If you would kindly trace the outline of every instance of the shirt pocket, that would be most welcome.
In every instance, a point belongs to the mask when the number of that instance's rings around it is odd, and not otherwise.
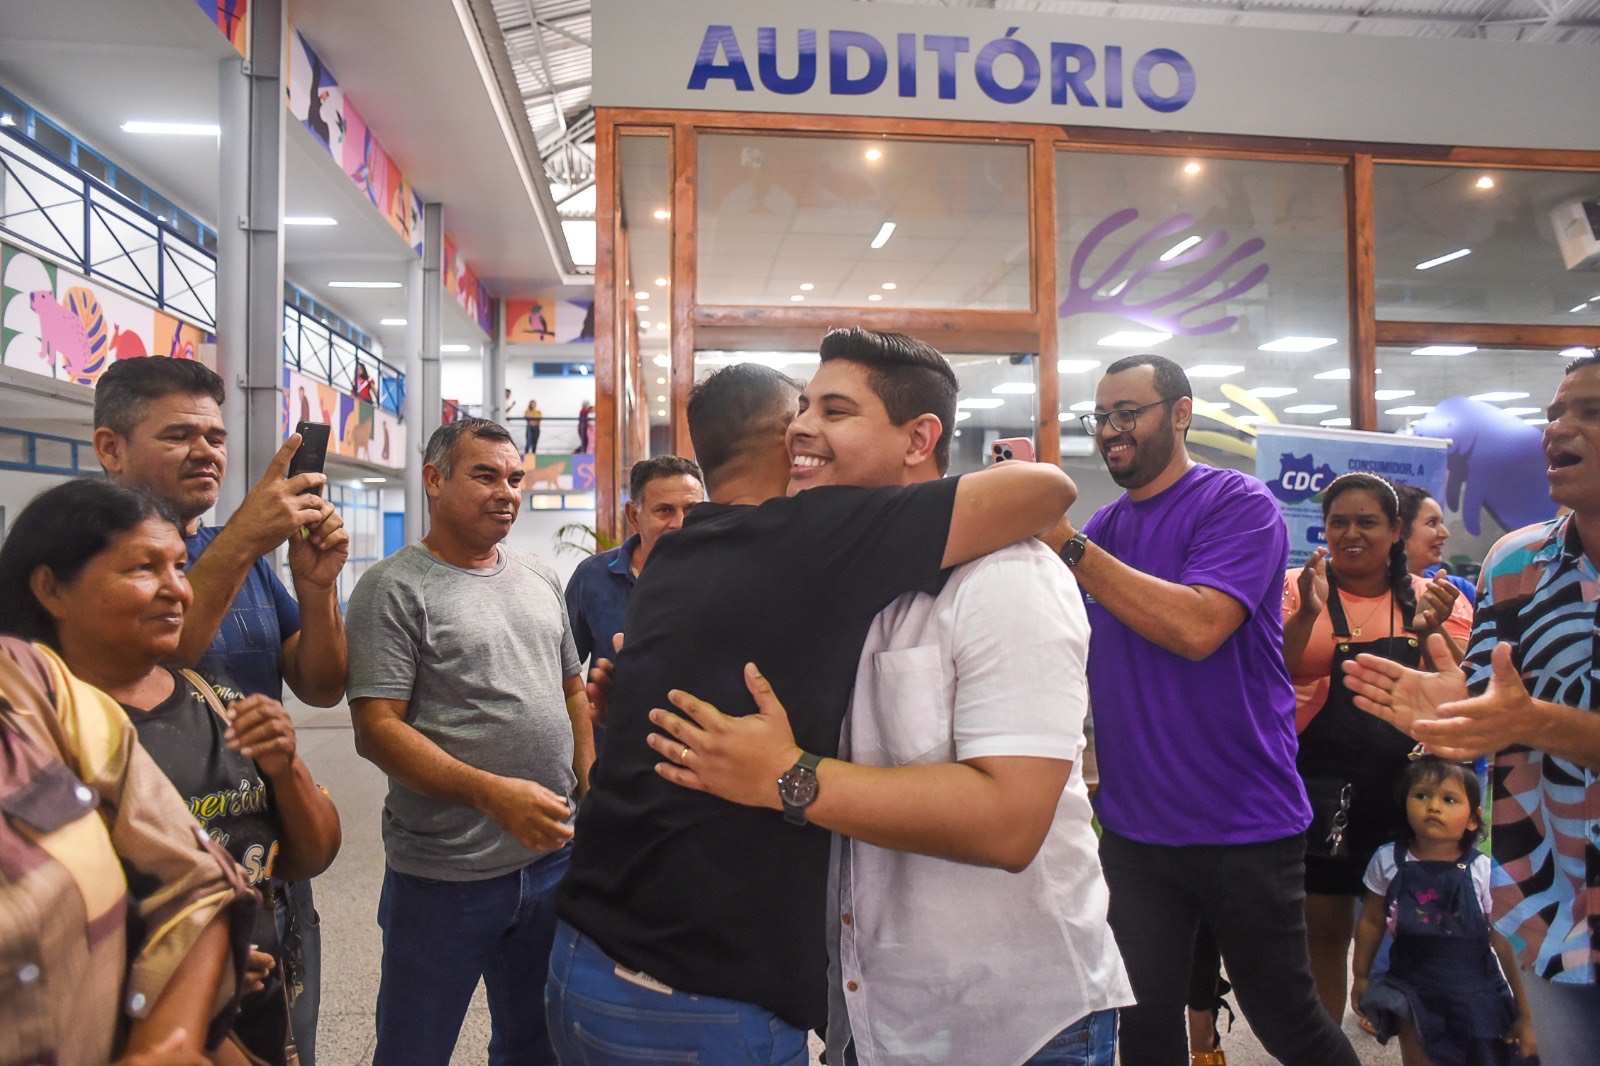
[[[952,682],[946,678],[943,652],[939,647],[930,645],[876,653],[873,658],[873,727],[886,761],[891,765],[948,761],[954,757],[951,688]]]

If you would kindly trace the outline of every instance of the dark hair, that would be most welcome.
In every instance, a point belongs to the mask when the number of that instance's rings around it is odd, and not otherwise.
[[[139,488],[98,478],[83,478],[62,483],[35,496],[17,516],[0,550],[0,632],[55,646],[57,642],[55,622],[34,595],[29,581],[40,566],[48,567],[58,583],[74,582],[87,563],[109,547],[114,539],[155,517],[181,530],[178,516],[168,504]]]
[[[1399,482],[1392,484],[1399,498],[1398,514],[1401,527],[1402,540],[1408,540],[1412,534],[1414,524],[1423,503],[1434,498],[1431,493],[1419,486]]]
[[[1564,374],[1569,375],[1580,370],[1592,367],[1600,367],[1600,349],[1593,349],[1590,354],[1572,359],[1565,368]]]
[[[1193,398],[1193,391],[1186,373],[1179,364],[1163,356],[1148,353],[1127,356],[1114,361],[1105,372],[1106,377],[1143,366],[1153,367],[1155,388],[1163,401],[1172,401],[1181,398]]]
[[[1368,473],[1354,472],[1338,476],[1323,490],[1322,513],[1325,523],[1336,498],[1348,491],[1357,490],[1368,492],[1376,499],[1382,512],[1393,523],[1400,526],[1400,497],[1397,488],[1384,478]],[[1391,546],[1389,559],[1388,578],[1396,603],[1408,625],[1417,613],[1417,601],[1408,565],[1404,535]],[[1331,566],[1327,570],[1330,590],[1337,585],[1335,573]]]
[[[840,360],[856,363],[867,369],[870,387],[883,403],[891,423],[899,427],[924,414],[932,414],[939,419],[942,428],[932,456],[941,475],[949,469],[959,383],[947,359],[932,346],[903,334],[851,327],[830,330],[822,340],[819,351],[821,363]]]
[[[701,469],[694,461],[674,455],[660,455],[636,462],[630,471],[630,500],[637,502],[642,499],[645,489],[650,482],[660,478],[690,476],[704,484],[704,479]]]
[[[515,445],[509,431],[493,420],[472,417],[463,417],[441,426],[429,438],[424,455],[424,464],[434,466],[446,480],[452,476],[456,448],[463,437],[470,435],[480,439]]]
[[[696,384],[690,392],[686,412],[691,441],[708,483],[719,480],[728,466],[765,442],[760,439],[763,432],[781,431],[792,417],[800,383],[763,364],[747,362],[725,367]]]
[[[1475,771],[1471,766],[1447,760],[1435,755],[1423,755],[1410,762],[1398,786],[1397,799],[1403,813],[1410,793],[1417,786],[1437,785],[1447,780],[1454,780],[1461,784],[1478,825],[1465,831],[1460,842],[1463,849],[1474,848],[1483,838],[1485,830],[1481,802],[1481,788]],[[1415,834],[1407,818],[1402,817],[1399,842],[1408,846],[1415,842]]]
[[[126,438],[144,417],[147,403],[170,395],[207,396],[221,407],[226,401],[226,390],[222,377],[198,361],[160,356],[145,356],[114,361],[100,376],[95,386],[94,413],[94,428],[107,428]]]

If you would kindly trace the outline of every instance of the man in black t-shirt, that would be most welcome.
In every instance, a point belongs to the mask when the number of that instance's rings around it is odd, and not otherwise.
[[[630,605],[601,756],[577,822],[571,868],[557,898],[561,916],[548,991],[552,1036],[563,1061],[582,1061],[585,1047],[608,1047],[655,1062],[696,1051],[703,1061],[805,1062],[805,1029],[822,1026],[826,1012],[825,901],[829,835],[816,827],[788,824],[778,812],[740,807],[674,786],[656,774],[647,714],[681,686],[738,715],[755,709],[742,677],[744,663],[757,660],[778,691],[797,693],[789,709],[797,744],[818,756],[834,755],[862,644],[875,613],[905,591],[938,589],[943,570],[1051,526],[1071,501],[1071,484],[1056,467],[1010,463],[975,475],[902,489],[827,487],[785,498],[793,468],[783,437],[794,412],[797,384],[754,363],[716,373],[696,389],[689,404],[690,429],[713,502],[697,506],[680,531],[660,541]],[[648,1024],[618,1020],[643,1010]],[[793,773],[799,782],[811,771],[803,762]],[[853,418],[844,406],[828,417]]]

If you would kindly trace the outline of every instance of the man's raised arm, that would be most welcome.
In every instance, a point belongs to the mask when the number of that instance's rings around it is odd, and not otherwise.
[[[1076,484],[1059,468],[1045,463],[1005,462],[959,478],[942,566],[949,567],[964,563],[1025,539],[1045,533],[1055,527],[1077,496]]]

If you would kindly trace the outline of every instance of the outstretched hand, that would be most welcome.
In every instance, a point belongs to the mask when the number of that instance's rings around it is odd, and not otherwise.
[[[648,744],[668,761],[656,765],[657,772],[671,782],[748,806],[782,809],[775,781],[797,763],[802,752],[795,742],[787,713],[766,679],[752,662],[745,666],[745,682],[756,702],[757,713],[740,717],[728,717],[711,704],[676,689],[668,697],[682,715],[655,708],[649,718],[663,732],[649,735]]]
[[[1328,600],[1329,588],[1327,573],[1328,549],[1318,546],[1301,570],[1298,579],[1298,590],[1301,610],[1311,619],[1320,616]]]
[[[1457,699],[1439,706],[1434,719],[1417,722],[1414,736],[1442,757],[1462,760],[1495,753],[1513,745],[1530,743],[1544,721],[1513,661],[1513,646],[1501,641],[1492,651],[1492,673],[1486,690],[1482,695]]]
[[[1434,672],[1419,671],[1381,657],[1365,653],[1343,663],[1345,682],[1358,708],[1383,720],[1414,739],[1424,739],[1418,732],[1418,726],[1439,716],[1441,706],[1468,697],[1464,673],[1455,661],[1443,636],[1436,632],[1426,638],[1426,652],[1434,666]]]

